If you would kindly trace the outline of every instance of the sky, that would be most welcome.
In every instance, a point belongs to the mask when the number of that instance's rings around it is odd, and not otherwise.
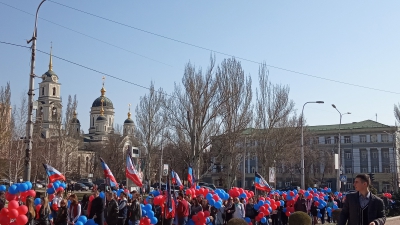
[[[106,96],[112,100],[115,108],[115,122],[121,124],[127,118],[128,104],[132,103],[132,113],[142,96],[148,93],[147,89],[132,84],[148,87],[153,80],[156,89],[162,88],[168,93],[172,93],[175,83],[181,84],[185,63],[191,62],[199,68],[208,68],[210,54],[215,54],[218,65],[223,59],[234,56],[239,59],[246,74],[252,77],[254,91],[258,84],[258,63],[265,62],[268,66],[272,83],[290,85],[290,96],[294,101],[299,115],[304,102],[324,100],[325,104],[307,104],[304,113],[309,125],[339,124],[339,113],[330,105],[334,103],[342,113],[351,112],[343,117],[343,124],[371,119],[390,126],[395,124],[393,108],[399,101],[400,93],[398,82],[400,70],[400,13],[400,1],[226,1],[159,1],[51,0],[46,0],[39,12],[37,48],[48,53],[52,42],[54,55],[127,81],[106,77],[105,86],[107,91]],[[78,95],[78,116],[83,130],[87,133],[89,126],[89,115],[91,104],[100,94],[103,74],[54,58],[53,67],[59,78],[64,105],[69,95]],[[26,40],[31,38],[34,25],[34,14],[41,0],[0,0],[0,41],[26,46]],[[21,96],[27,93],[29,81],[30,59],[30,49],[0,44],[0,86],[11,83],[13,104],[18,104]],[[49,56],[37,51],[35,74],[40,76],[48,70]],[[68,7],[87,12],[96,16],[86,14]],[[35,79],[35,89],[41,80]]]

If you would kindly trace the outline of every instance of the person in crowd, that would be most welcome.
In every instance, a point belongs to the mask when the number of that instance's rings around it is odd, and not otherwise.
[[[33,225],[35,224],[35,220],[36,214],[35,210],[33,197],[29,196],[26,198],[26,202],[25,204],[28,208],[27,216],[28,220],[27,224],[25,225]]]
[[[120,195],[120,199],[118,203],[119,212],[118,221],[118,225],[125,225],[126,220],[128,215],[128,208],[127,204],[128,202],[126,193],[122,192]]]
[[[174,220],[176,211],[175,206],[175,202],[171,195],[169,202],[167,199],[165,202],[162,206],[162,214],[163,224],[166,225],[172,225],[173,221]],[[172,210],[169,210],[169,204],[172,204],[170,205]],[[168,196],[166,192],[165,194],[167,196]]]
[[[50,225],[50,221],[49,217],[51,213],[51,210],[49,205],[49,201],[47,197],[42,197],[41,202],[41,206],[39,212],[39,217],[38,221],[40,225]]]
[[[132,194],[132,202],[130,208],[131,213],[130,217],[130,221],[131,221],[133,225],[139,225],[141,217],[142,217],[142,211],[139,198],[138,199],[139,195],[137,192],[138,191],[133,191]]]
[[[89,220],[90,219],[94,219],[95,223],[98,224],[104,224],[104,216],[105,204],[103,198],[100,197],[100,194],[98,189],[97,189],[93,191],[93,194],[94,198],[90,204]]]
[[[202,206],[199,204],[198,199],[199,198],[193,198],[192,200],[191,213],[191,217],[192,217],[198,213],[199,212],[203,210]]]
[[[233,218],[233,215],[235,211],[235,204],[233,202],[233,198],[231,197],[229,197],[227,203],[226,201],[225,210],[225,222],[229,222],[229,220]]]
[[[225,223],[225,206],[226,202],[225,201],[219,209],[215,209],[217,210],[216,213],[214,223],[214,225],[224,225]]]
[[[60,207],[58,208],[57,215],[56,219],[52,220],[54,221],[54,225],[67,225],[68,223],[68,208],[67,210],[68,201],[66,199],[62,199],[60,203]]]
[[[110,191],[106,193],[107,206],[106,209],[106,214],[105,218],[107,225],[117,225],[118,223],[119,210],[117,201],[115,200],[113,196],[113,192],[110,192]]]
[[[312,201],[312,203],[310,211],[312,218],[312,224],[314,225],[318,224],[318,208],[315,203],[317,201]]]
[[[321,220],[321,224],[325,224],[325,218],[326,210],[326,206],[322,208],[319,208],[319,213],[322,215],[320,219]]]
[[[272,225],[281,225],[281,216],[280,214],[281,212],[278,207],[276,209],[272,211],[271,217],[272,221]],[[281,199],[279,199],[279,195],[274,195],[274,199],[276,203],[278,201]]]
[[[53,220],[55,220],[57,216],[57,209],[58,208],[60,207],[60,203],[63,198],[63,191],[57,191],[52,201],[51,206],[51,212]],[[56,205],[57,207],[57,208],[53,208],[53,205]]]
[[[245,208],[243,204],[239,201],[239,198],[235,197],[234,200],[234,204],[235,210],[233,214],[233,218],[239,218],[244,219],[245,215]]]
[[[201,202],[202,210],[203,212],[208,211],[210,211],[210,206],[207,199],[202,199],[202,204]]]
[[[371,183],[369,176],[366,174],[358,174],[354,181],[354,187],[357,192],[353,193],[347,194],[340,216],[338,225],[354,224],[371,225],[384,225],[386,221],[385,210],[383,201],[378,197],[369,191],[369,186]]]
[[[328,198],[327,204],[327,208],[331,208],[333,211],[334,204],[333,199],[330,195]],[[327,222],[330,223],[332,222],[332,219],[329,215],[329,213],[327,213]]]
[[[252,223],[254,223],[255,218],[257,214],[257,210],[255,210],[254,206],[254,202],[253,198],[249,198],[248,202],[245,206],[245,217],[247,217],[251,219]]]
[[[286,206],[286,201],[284,197],[282,196],[280,196],[280,201],[281,199],[284,203],[285,204],[280,206],[281,216],[281,221],[282,225],[287,225],[288,223],[288,218],[286,214],[286,213],[283,212],[283,208],[286,208],[287,204]]]
[[[308,213],[307,207],[307,203],[306,199],[305,199],[303,194],[299,193],[298,196],[299,194],[297,201],[295,203],[294,207],[295,211],[301,211],[307,213]]]
[[[186,225],[188,221],[189,211],[189,205],[185,198],[184,197],[183,193],[180,192],[178,195],[178,203],[176,211],[178,219],[178,225]]]
[[[4,208],[6,203],[5,194],[5,192],[1,191],[0,194],[0,210]]]
[[[68,211],[68,224],[74,225],[78,220],[78,219],[81,215],[81,206],[79,202],[76,194],[72,194],[69,198],[70,202],[71,201]]]
[[[88,211],[87,213],[89,202],[89,196],[86,194],[84,194],[81,201],[82,215],[88,216]]]

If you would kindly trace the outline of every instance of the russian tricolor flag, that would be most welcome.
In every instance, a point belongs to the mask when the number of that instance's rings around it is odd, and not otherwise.
[[[44,167],[47,174],[49,178],[50,183],[52,183],[58,180],[66,181],[64,180],[66,180],[64,175],[57,170],[51,166],[47,164],[43,164]]]
[[[271,188],[270,187],[268,183],[266,181],[259,173],[255,172],[255,187],[256,189],[264,191],[269,192]]]
[[[142,187],[143,185],[138,172],[133,164],[132,159],[131,161],[131,157],[128,153],[126,160],[126,177],[133,181],[138,187]]]
[[[180,179],[180,178],[177,173],[173,170],[171,172],[172,183],[179,186],[180,188],[181,191],[183,189],[183,185]]]
[[[107,182],[107,184],[108,184],[112,187],[118,187],[118,182],[117,184],[116,180],[108,166],[100,156],[100,158],[101,164],[103,169],[105,178]]]

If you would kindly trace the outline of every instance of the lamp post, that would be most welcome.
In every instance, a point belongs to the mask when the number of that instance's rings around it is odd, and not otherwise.
[[[340,174],[341,159],[340,155],[341,151],[341,136],[340,132],[341,130],[341,126],[342,116],[347,114],[351,114],[352,113],[348,112],[342,114],[333,103],[332,106],[334,108],[335,108],[340,115],[339,133],[338,136],[338,160],[337,183],[337,191],[341,192],[340,191],[341,187]]]
[[[303,120],[304,113],[304,109],[306,104],[311,103],[315,103],[322,104],[325,102],[323,101],[310,101],[312,102],[308,102],[304,103],[302,110],[301,117],[301,189],[305,190],[305,184],[304,163],[304,139],[303,128],[303,124],[304,118]]]
[[[163,146],[164,134],[164,130],[162,133],[161,146],[161,150],[160,165],[159,181],[159,186],[160,192],[162,187],[161,182],[162,178],[163,166]]]
[[[31,159],[33,128],[33,107],[34,85],[34,80],[35,76],[34,72],[35,64],[36,42],[37,36],[37,25],[38,13],[41,6],[46,0],[42,0],[38,7],[36,12],[34,29],[32,37],[27,43],[32,42],[31,53],[31,58],[30,77],[29,81],[28,100],[28,113],[26,127],[26,133],[25,142],[26,146],[24,164],[24,174],[23,179],[26,181],[30,181],[31,169]]]

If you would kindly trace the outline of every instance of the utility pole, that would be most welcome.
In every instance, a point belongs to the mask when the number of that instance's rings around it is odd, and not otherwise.
[[[23,176],[24,181],[30,181],[31,169],[31,159],[33,128],[33,107],[34,87],[34,83],[35,73],[34,75],[35,63],[36,42],[37,36],[37,25],[38,13],[41,6],[46,0],[42,0],[37,9],[36,13],[34,30],[32,38],[26,43],[32,42],[31,53],[31,63],[30,74],[28,94],[28,114],[26,126],[26,134],[25,141],[26,147],[24,163],[24,178]]]

